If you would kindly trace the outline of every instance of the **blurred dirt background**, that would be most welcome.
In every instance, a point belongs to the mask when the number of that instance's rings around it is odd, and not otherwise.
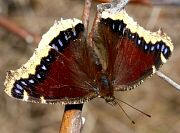
[[[133,109],[125,105],[122,106],[130,116],[137,124],[133,125],[125,116],[123,112],[118,108],[114,108],[105,103],[104,99],[95,99],[84,105],[83,111],[83,115],[86,119],[85,125],[82,132],[85,133],[180,133],[180,92],[179,92],[167,83],[160,79],[158,76],[154,75],[151,79],[149,79],[139,87],[131,91],[123,92],[117,92],[116,96],[134,106],[153,116],[150,118],[144,116]],[[7,70],[18,68],[30,58],[34,50],[37,46],[37,44],[28,44],[20,38],[0,27],[0,126],[0,133],[58,133],[59,129],[59,125],[62,117],[64,107],[61,105],[45,105],[28,103],[15,100],[9,97],[3,92],[5,75]],[[46,0],[0,0],[0,13],[8,17],[23,27],[34,33],[42,34],[47,31],[54,22],[62,17],[65,18],[81,18],[84,1],[82,0],[52,0],[54,1]],[[175,45],[175,49],[172,56],[166,65],[165,64],[161,70],[175,80],[180,82],[180,7],[176,6],[157,6],[153,7],[142,5],[128,5],[126,8],[128,13],[141,25],[146,28],[155,31],[160,28],[171,37]],[[93,6],[91,17],[91,24],[94,16],[97,2]]]

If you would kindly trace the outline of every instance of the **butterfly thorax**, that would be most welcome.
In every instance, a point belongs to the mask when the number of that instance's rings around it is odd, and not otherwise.
[[[105,102],[109,102],[114,101],[114,97],[113,94],[114,96],[112,84],[110,80],[109,79],[109,78],[106,74],[102,73],[100,73],[97,78],[98,78],[99,88],[100,93],[99,91],[99,97],[103,98],[107,101]]]

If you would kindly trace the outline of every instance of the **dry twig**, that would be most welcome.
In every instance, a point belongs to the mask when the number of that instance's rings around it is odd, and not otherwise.
[[[89,22],[90,12],[92,1],[93,0],[85,0],[85,3],[83,13],[82,20],[87,33],[88,35],[88,30]]]
[[[159,71],[157,71],[156,74],[157,75],[170,84],[174,87],[179,91],[180,91],[180,85],[178,84],[167,76],[161,72]]]
[[[83,104],[76,104],[72,105],[67,105],[65,106],[65,110],[63,116],[63,118],[61,123],[60,132],[58,133],[80,133],[83,126],[83,123],[81,115],[82,110],[83,106]]]
[[[150,4],[151,3],[150,0],[131,0],[130,3],[137,4]],[[114,1],[112,0],[96,0],[96,1],[104,3],[108,3]]]
[[[180,1],[178,0],[130,0],[130,3],[135,4],[151,5],[167,5],[180,6]],[[95,1],[106,3],[112,2],[112,0],[97,0]]]
[[[11,33],[13,33],[18,36],[24,40],[29,44],[35,43],[38,44],[41,38],[40,37],[38,34],[34,34],[30,32],[24,28],[21,27],[14,22],[8,18],[4,16],[0,15],[0,27],[1,27],[7,30]]]

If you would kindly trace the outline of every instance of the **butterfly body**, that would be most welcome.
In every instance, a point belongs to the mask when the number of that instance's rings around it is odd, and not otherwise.
[[[100,87],[98,88],[100,88],[99,91],[99,97],[106,99],[104,100],[114,97],[114,95],[113,97],[114,93],[113,86],[111,82],[111,81],[107,75],[103,73],[102,73],[98,76],[97,85],[98,83]]]

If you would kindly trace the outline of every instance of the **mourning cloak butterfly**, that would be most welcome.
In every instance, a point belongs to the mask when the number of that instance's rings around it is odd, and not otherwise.
[[[131,89],[139,85],[147,77],[153,74],[169,57],[173,50],[173,46],[169,37],[165,34],[158,32],[153,33],[146,30],[141,27],[122,9],[112,13],[110,10],[103,10],[100,15],[96,25],[92,33],[92,47],[88,45],[86,40],[84,26],[80,20],[74,19],[61,20],[55,23],[45,35],[43,35],[42,39],[30,60],[19,69],[15,71],[8,71],[5,83],[5,91],[9,96],[26,101],[40,103],[52,103],[73,104],[84,103],[96,97],[104,98],[108,102],[114,102],[114,91]]]

